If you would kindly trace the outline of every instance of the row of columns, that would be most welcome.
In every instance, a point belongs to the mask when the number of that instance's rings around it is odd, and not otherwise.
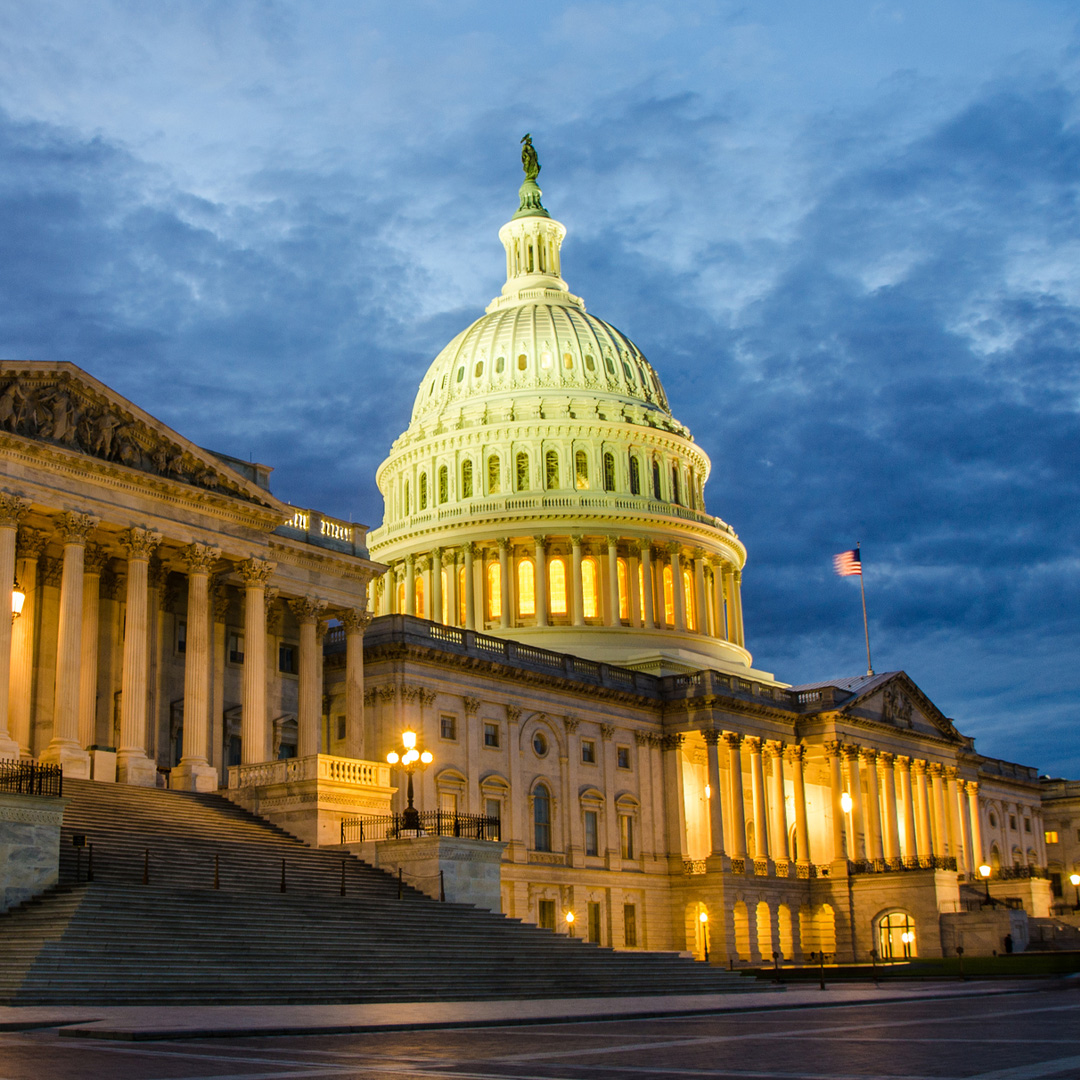
[[[666,628],[663,577],[665,555],[672,574],[673,629],[685,633],[693,620],[698,633],[744,645],[744,632],[741,599],[741,571],[730,563],[706,556],[700,548],[690,553],[691,595],[687,596],[682,579],[687,557],[679,543],[656,545],[609,536],[604,546],[604,558],[598,567],[597,584],[600,591],[603,624],[621,626],[620,607],[625,600],[631,627]],[[443,600],[442,568],[447,568],[447,612],[450,625],[459,625],[458,567],[464,565],[465,629],[482,629],[485,623],[484,584],[477,589],[475,570],[477,556],[486,563],[483,545],[469,544],[459,547],[435,550],[429,555],[408,555],[391,569],[380,583],[379,614],[417,613],[417,574],[431,573],[424,616],[442,622]],[[522,617],[515,616],[516,566],[521,557],[534,560],[535,615],[529,617],[536,626],[549,626],[551,618],[548,590],[549,537],[534,536],[530,551],[517,549],[513,540],[504,538],[496,542],[500,579],[500,609],[497,620],[500,629],[511,629]],[[586,553],[583,536],[571,535],[567,570],[567,613],[571,626],[586,626],[582,566]],[[626,551],[628,596],[621,595],[618,565],[620,545]],[[397,582],[404,583],[404,610],[399,611]]]
[[[40,760],[61,765],[71,775],[88,775],[89,759],[86,747],[93,742],[97,691],[97,654],[100,574],[109,556],[88,541],[98,522],[91,514],[67,512],[55,519],[63,545],[57,637],[52,737]],[[36,536],[18,553],[19,525],[29,509],[28,500],[0,491],[0,601],[10,610],[17,555],[22,554],[24,611],[18,620],[0,619],[0,757],[30,756],[30,704],[34,673],[34,598],[44,537]],[[154,530],[131,527],[119,535],[127,561],[117,772],[119,781],[152,787],[157,781],[157,763],[147,755],[149,652],[149,567],[164,538]],[[196,790],[217,789],[217,769],[210,765],[210,683],[212,671],[210,581],[222,553],[215,547],[193,542],[179,553],[189,581],[185,656],[182,759],[170,778],[174,786]],[[245,764],[266,761],[269,751],[266,694],[267,588],[275,569],[275,563],[252,557],[234,566],[245,588],[245,645],[242,692],[242,760]],[[327,602],[306,596],[289,602],[300,628],[298,729],[301,755],[319,752],[322,696],[318,630]],[[346,723],[348,756],[362,757],[363,709],[362,635],[372,616],[352,608],[340,613],[346,637]]]

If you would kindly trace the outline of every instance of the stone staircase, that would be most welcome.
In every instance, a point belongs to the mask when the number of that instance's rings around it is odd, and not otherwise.
[[[341,851],[313,849],[217,795],[174,792],[64,779],[64,795],[70,797],[61,842],[61,884],[51,892],[0,917],[0,1004],[299,1004],[673,994],[752,989],[733,974],[670,954],[612,951],[475,908],[432,900],[387,874]],[[86,883],[88,849],[80,857],[81,883],[76,883],[76,834],[93,844],[93,883]]]

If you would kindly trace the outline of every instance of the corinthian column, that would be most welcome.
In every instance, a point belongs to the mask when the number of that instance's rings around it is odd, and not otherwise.
[[[857,862],[866,861],[867,855],[864,827],[863,807],[858,746],[844,746],[844,753],[848,764],[849,784],[849,796],[851,800],[851,835],[849,839],[849,858]]]
[[[170,773],[170,786],[176,789],[194,791],[215,791],[218,785],[217,769],[209,764],[208,753],[210,734],[210,678],[211,670],[209,584],[209,576],[220,555],[220,550],[198,543],[189,546],[183,554],[188,573],[187,633],[186,638],[182,760]]]
[[[919,854],[919,848],[915,812],[915,804],[911,769],[913,764],[909,756],[897,756],[896,767],[899,771],[900,785],[900,798],[903,806],[904,822],[904,846],[903,857],[909,861],[908,865],[916,865]]]
[[[83,603],[82,612],[82,643],[80,673],[79,714],[79,743],[86,749],[95,742],[97,702],[99,626],[100,618],[100,576],[109,559],[108,554],[97,545],[88,545],[84,558]]]
[[[288,602],[300,628],[299,682],[298,695],[298,756],[302,758],[318,754],[320,750],[321,688],[318,674],[317,624],[326,606],[324,601],[311,597]]]
[[[140,786],[155,787],[157,782],[156,763],[146,755],[148,667],[148,569],[150,559],[160,542],[160,535],[148,529],[132,528],[124,532],[123,543],[128,554],[127,571],[126,619],[124,637],[120,737],[117,759],[117,777],[120,782]]]
[[[53,738],[41,756],[42,761],[61,765],[66,775],[77,777],[89,777],[89,755],[79,743],[79,685],[81,650],[84,552],[88,533],[96,523],[96,519],[88,514],[69,512],[60,517],[59,528],[64,544],[58,633]]]
[[[696,612],[695,625],[696,632],[708,636],[708,609],[705,586],[705,560],[704,553],[700,548],[694,551],[694,588]]]
[[[711,856],[723,857],[725,853],[723,825],[722,790],[720,778],[718,744],[722,734],[718,730],[706,729],[701,732],[706,744],[709,791],[709,810],[711,845]]]
[[[722,563],[715,560],[711,562],[713,578],[714,610],[713,636],[722,640],[726,640],[727,636]]]
[[[444,620],[443,613],[442,562],[442,552],[440,548],[435,548],[432,553],[430,561],[431,565],[431,574],[430,609],[427,613],[427,617],[436,623],[449,623],[449,618]],[[449,617],[449,609],[446,613]]]
[[[465,602],[465,628],[469,630],[476,630],[475,605],[474,552],[475,548],[472,543],[468,543],[463,546]]]
[[[572,626],[584,626],[582,563],[583,556],[582,549],[582,536],[575,535],[571,537],[572,547],[571,598]]]
[[[20,572],[20,584],[25,594],[22,615],[13,623],[12,632],[9,701],[9,733],[18,746],[17,756],[31,758],[31,710],[34,664],[38,564],[47,539],[42,532],[23,528],[19,530],[16,546],[16,551]]]
[[[788,747],[785,753],[788,761],[792,768],[792,773],[796,823],[796,848],[795,855],[797,862],[809,864],[810,860],[808,828],[806,809],[804,772],[805,748],[800,745]]]
[[[966,786],[967,803],[970,826],[972,862],[976,871],[983,862],[985,857],[982,844],[981,827],[978,799],[978,781],[967,781]]]
[[[832,861],[836,862],[846,859],[845,840],[845,814],[842,804],[843,787],[842,760],[843,745],[837,741],[825,742],[825,750],[829,765],[830,783],[830,803],[832,819]]]
[[[29,501],[7,492],[0,492],[0,758],[18,759],[20,746],[9,732],[9,698],[11,683],[12,632],[13,625],[12,606],[12,596],[15,574],[17,532],[19,524],[29,508]]]
[[[500,609],[499,616],[500,628],[507,629],[511,627],[511,594],[510,571],[510,540],[504,537],[498,540],[500,584]]]
[[[651,630],[656,627],[654,591],[654,575],[651,556],[652,552],[651,544],[646,541],[641,543],[640,553],[642,572],[644,623],[645,628]]]
[[[885,857],[882,836],[881,808],[877,752],[873,749],[862,749],[861,759],[866,768],[867,780],[867,794],[866,817],[868,837],[867,841],[868,857],[878,862],[883,862]]]
[[[241,746],[241,764],[259,763],[267,760],[266,661],[266,615],[265,604],[266,586],[276,567],[275,563],[252,558],[238,565],[237,571],[245,584],[245,638],[242,693]]]
[[[737,733],[728,732],[723,735],[728,746],[729,762],[730,803],[732,838],[732,857],[744,858],[746,854],[746,836],[741,748],[742,736]]]
[[[882,788],[884,852],[886,859],[892,867],[900,867],[900,855],[898,820],[894,762],[893,754],[881,751],[878,756],[878,763]]]
[[[372,619],[369,613],[359,610],[347,610],[342,615],[346,644],[346,687],[345,700],[346,734],[344,756],[360,759],[364,758],[364,685],[363,636]]]
[[[535,614],[536,626],[545,627],[549,625],[547,591],[548,586],[546,552],[546,536],[542,535],[533,536],[535,548]]]
[[[764,745],[771,762],[771,781],[770,800],[772,804],[772,837],[771,848],[774,859],[790,860],[790,852],[787,831],[786,802],[783,772],[783,743],[770,741]]]
[[[674,613],[674,630],[685,632],[687,627],[686,612],[686,598],[682,574],[681,546],[673,541],[668,547],[671,567]]]
[[[618,536],[608,536],[606,540],[607,544],[607,554],[608,586],[609,602],[607,608],[607,626],[613,626],[621,625],[617,554]]]
[[[456,550],[452,548],[441,553],[442,565],[446,567],[447,624],[451,626],[457,626],[461,624],[459,608],[458,589],[458,576],[456,556]]]
[[[750,756],[752,787],[752,802],[755,833],[753,858],[770,858],[770,853],[762,755],[762,739],[758,737],[746,737],[745,741],[748,747]]]
[[[934,833],[931,822],[930,793],[927,778],[927,762],[921,759],[912,761],[912,767],[915,777],[915,797],[917,816],[917,841],[920,861],[941,853],[936,847]]]

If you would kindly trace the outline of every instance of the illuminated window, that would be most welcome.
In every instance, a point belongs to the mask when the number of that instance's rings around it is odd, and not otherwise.
[[[415,609],[414,614],[420,618],[425,618],[425,600],[424,579],[421,575],[417,575],[414,582],[415,602]]]
[[[681,505],[679,475],[679,470],[677,465],[672,465],[672,502]]]
[[[441,589],[441,607],[442,609],[440,613],[441,621],[444,625],[449,624],[450,619],[449,615],[448,572],[443,567],[440,571]]]
[[[397,592],[397,603],[396,607],[397,613],[405,614],[405,585],[403,581],[398,583]]]
[[[663,581],[665,621],[668,626],[674,626],[674,601],[673,578],[672,569],[670,565],[664,566],[662,575]]]
[[[488,493],[493,494],[498,493],[500,489],[500,463],[497,455],[491,455],[488,459]]]
[[[526,354],[519,354],[517,361],[518,371],[525,371],[527,364],[527,358]]]
[[[523,452],[519,452],[516,457],[516,487],[518,492],[528,490],[529,486],[529,466],[528,455]]]
[[[463,565],[458,568],[458,621],[460,626],[465,626],[466,620],[466,573],[465,566]]]
[[[563,357],[564,368],[570,371],[573,367],[573,355],[569,352],[564,352]]]
[[[583,610],[585,618],[599,618],[599,595],[597,561],[590,557],[582,560],[582,588]]]
[[[488,617],[491,621],[501,618],[501,580],[500,563],[493,561],[488,564],[487,570],[488,588]]]
[[[696,630],[696,620],[694,614],[694,607],[693,600],[694,594],[693,579],[690,569],[684,569],[682,573],[683,580],[684,598],[684,609],[686,617],[686,623],[689,630]]]
[[[559,470],[558,453],[553,450],[547,450],[545,457],[545,485],[548,490],[559,488]]]
[[[639,604],[639,614],[643,626],[645,622],[645,601],[644,578],[644,565],[639,561],[638,568],[638,582]]]
[[[547,350],[542,350],[540,358],[540,365],[542,369],[550,369],[552,366],[552,354]]]
[[[621,621],[629,621],[629,605],[630,601],[629,592],[629,571],[626,559],[620,557],[617,561],[617,572],[619,595],[619,617]]]
[[[606,452],[603,457],[604,489],[610,492],[615,490],[615,467],[614,456],[610,452]]]
[[[567,611],[566,576],[565,561],[560,556],[549,560],[548,566],[550,611],[554,615],[565,615]]]
[[[631,860],[635,858],[634,834],[632,817],[624,814],[620,816],[621,852],[621,858]]]
[[[658,499],[662,498],[661,491],[660,468],[659,462],[654,460],[652,465],[653,481],[653,496]]]
[[[462,465],[462,474],[461,497],[465,499],[472,498],[473,494],[473,468],[471,460],[465,460]]]
[[[445,465],[439,468],[438,478],[439,496],[439,503],[445,503],[448,499],[448,469]]]
[[[526,558],[519,561],[518,566],[518,607],[520,616],[534,616],[536,611],[535,598],[535,572],[532,560]]]
[[[910,916],[901,912],[893,912],[881,919],[878,930],[878,959],[891,960],[895,958],[909,958],[916,955],[915,940],[915,926]]]
[[[582,450],[578,450],[575,455],[575,467],[576,485],[577,489],[586,489],[589,487],[588,466],[587,454]]]
[[[631,454],[629,460],[630,484],[630,490],[632,494],[636,495],[640,494],[640,469],[638,460],[636,456]]]
[[[1059,843],[1059,833],[1055,830],[1045,830],[1044,835],[1045,843],[1050,844],[1055,844]]]
[[[419,480],[419,509],[422,511],[427,508],[427,477],[426,473],[421,473]]]
[[[410,484],[407,479],[404,484],[404,495],[403,499],[404,509],[404,515],[407,516],[410,514]]]

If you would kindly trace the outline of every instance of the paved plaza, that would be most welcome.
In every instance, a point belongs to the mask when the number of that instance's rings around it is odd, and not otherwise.
[[[640,1080],[644,1077],[749,1080],[1031,1080],[1080,1077],[1080,986],[1067,981],[1012,987],[972,987],[973,996],[933,997],[948,988],[935,984],[900,1001],[872,1000],[842,1005],[846,992],[840,990],[826,1007],[804,990],[773,996],[773,1003],[748,1010],[623,1020],[298,1036],[200,1038],[142,1041],[61,1036],[58,1027],[0,1034],[0,1080],[79,1080],[90,1077],[123,1080],[285,1080],[292,1078],[381,1078],[385,1080]]]

